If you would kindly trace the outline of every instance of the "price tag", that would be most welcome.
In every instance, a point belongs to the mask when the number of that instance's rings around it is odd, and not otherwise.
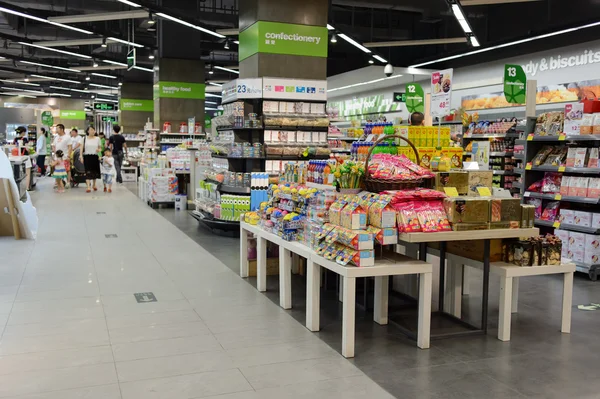
[[[559,166],[558,168],[558,172],[565,172],[566,168],[565,166]]]
[[[444,187],[444,193],[450,197],[457,197],[460,195],[455,187]]]
[[[529,161],[526,165],[525,170],[531,170],[532,168],[532,163],[530,162]]]
[[[558,139],[559,141],[563,141],[566,140],[566,135],[567,137],[566,133],[560,133]]]
[[[562,199],[562,195],[560,194],[556,194],[554,198],[554,200],[560,200]]]
[[[530,192],[525,192],[524,195],[524,197],[530,197],[531,192],[530,194]]]
[[[529,134],[527,137],[527,141],[533,141],[534,136],[533,134]]]
[[[555,221],[553,224],[553,227],[556,228],[560,228],[560,223],[559,221]]]
[[[487,187],[477,187],[477,190],[480,196],[484,197],[488,196],[492,196],[492,194],[489,188]]]

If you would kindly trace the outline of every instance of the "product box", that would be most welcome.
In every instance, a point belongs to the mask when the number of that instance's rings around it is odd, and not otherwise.
[[[263,101],[263,112],[266,113],[278,113],[279,111],[279,102],[277,101]]]
[[[569,248],[572,252],[575,249],[583,249],[585,248],[585,244],[586,234],[584,233],[574,232],[570,231],[569,234]]]
[[[570,246],[569,251],[569,259],[573,260],[574,262],[578,262],[583,263],[585,259],[585,250],[581,248],[577,248],[573,249],[572,250]]]
[[[600,198],[600,178],[589,178],[589,180],[587,192],[587,197],[592,198]]]
[[[492,190],[493,175],[493,171],[468,171],[468,196],[479,196],[477,189],[477,187],[486,187]]]
[[[367,231],[363,230],[351,230],[338,226],[329,234],[335,234],[334,240],[341,244],[357,250],[365,250],[374,249],[373,234]]]
[[[367,226],[367,231],[371,233],[377,242],[381,245],[386,245],[397,244],[398,240],[398,234],[397,229],[393,228],[377,228],[371,225]]]
[[[560,194],[564,196],[568,196],[569,194],[569,190],[570,186],[571,178],[570,176],[562,176],[561,180],[560,193]]]
[[[445,147],[447,154],[450,159],[451,168],[454,169],[461,169],[463,166],[463,149],[459,147]]]
[[[377,200],[369,209],[369,223],[374,226],[380,228],[392,228],[396,226],[396,211],[388,204],[392,201],[392,196],[388,195],[381,195]]]
[[[574,218],[573,220],[573,224],[578,226],[587,227],[591,227],[592,221],[592,215],[590,212],[580,211],[573,211]]]
[[[588,148],[569,148],[567,153],[566,166],[569,167],[585,167],[586,165],[587,152]]]
[[[343,208],[347,205],[348,201],[346,198],[342,197],[336,200],[329,208],[329,219],[331,224],[336,225],[341,225],[341,215]]]
[[[325,104],[315,103],[311,103],[310,106],[310,113],[313,114],[317,114],[324,115],[325,113]]]
[[[425,128],[426,134],[425,132],[426,140],[426,146],[430,147],[434,147],[438,146],[437,137],[437,129],[434,127],[427,127]]]
[[[572,176],[570,177],[569,183],[568,196],[577,196],[577,192],[579,184],[580,177]]]
[[[367,214],[360,206],[357,202],[352,202],[345,206],[341,213],[341,226],[351,230],[362,230],[366,229],[367,223]]]
[[[561,239],[562,243],[561,256],[565,258],[568,258],[569,245],[569,231],[557,229],[554,230],[554,235]]]
[[[422,147],[418,148],[418,149],[420,161],[419,159],[419,165],[426,168],[430,169],[431,167],[431,161],[434,156],[436,151],[435,147]]]
[[[465,195],[468,193],[469,181],[469,174],[464,171],[451,171],[447,172],[435,172],[435,189],[439,191],[444,192],[444,187],[455,187],[460,195]]]
[[[533,228],[534,226],[535,214],[535,206],[526,204],[522,205],[521,206],[521,228]]]
[[[573,210],[565,209],[560,209],[559,213],[559,217],[558,221],[561,223],[573,225],[573,224],[575,224],[574,218],[575,220],[575,215]]]
[[[373,266],[375,263],[375,254],[374,250],[360,250],[355,253],[349,262],[358,267],[364,267]]]
[[[453,223],[452,226],[452,230],[455,231],[461,231],[482,230],[489,230],[490,228],[490,224],[488,223]]]
[[[582,197],[586,197],[587,195],[588,187],[590,178],[588,177],[579,177],[578,179],[578,183],[577,187],[576,196]]]
[[[489,222],[490,211],[489,208],[490,201],[488,199],[468,198],[444,198],[444,206],[449,222],[453,224],[458,223],[466,223],[485,224]]]
[[[600,213],[593,213],[592,216],[592,222],[591,227],[593,228],[600,229]]]
[[[599,166],[599,149],[596,147],[590,149],[590,152],[588,160],[587,167],[592,168],[598,168]]]
[[[520,199],[516,198],[494,198],[490,200],[490,213],[489,220],[491,223],[502,222],[508,222],[511,229],[512,228],[518,228],[520,224],[522,214],[521,209]]]

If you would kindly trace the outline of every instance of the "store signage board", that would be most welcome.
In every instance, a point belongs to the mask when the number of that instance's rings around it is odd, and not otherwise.
[[[54,119],[51,111],[43,111],[41,115],[42,123],[44,125],[48,126],[52,126],[54,123]]]
[[[580,135],[580,128],[584,110],[584,103],[576,103],[574,104],[567,104],[565,107],[564,134],[568,135]]]
[[[112,111],[116,109],[116,105],[111,103],[95,102],[94,101],[93,108],[95,110],[101,110]]]
[[[86,115],[85,111],[69,110],[61,110],[60,113],[60,119],[71,120],[84,120],[86,119]]]
[[[136,51],[135,47],[130,49],[127,55],[127,71],[129,71],[133,69],[136,65]]]
[[[589,50],[585,49],[582,53],[569,56],[558,54],[548,57],[544,57],[536,61],[531,60],[527,63],[523,65],[525,72],[532,77],[539,73],[551,70],[555,70],[569,68],[591,64],[600,63],[600,51]]]
[[[276,22],[258,21],[251,26],[241,32],[239,36],[239,60],[241,61],[257,53],[265,53],[306,56],[321,57],[327,57],[328,45],[328,31],[326,27],[282,23]]]
[[[327,100],[327,80],[306,80],[275,78],[266,78],[263,79],[263,98],[268,99],[287,99],[292,100],[323,101]]]
[[[223,85],[222,90],[222,102],[226,103],[240,99],[247,99],[262,98],[263,88],[263,83],[262,78],[252,78],[248,79],[237,79]]]
[[[327,104],[327,108],[332,108],[337,110],[339,116],[354,116],[374,114],[384,113],[398,111],[402,111],[402,103],[393,102],[392,100],[386,99],[384,95],[379,95],[375,96],[372,96],[356,98],[337,102],[330,102]]]
[[[102,116],[102,121],[105,122],[116,122],[116,117],[112,116]]]
[[[452,89],[453,69],[447,69],[431,73],[431,115],[435,117],[442,117],[450,114],[451,97]]]
[[[406,93],[398,92],[394,92],[393,95],[393,101],[396,102],[405,103],[406,101]]]
[[[154,85],[155,93],[155,98],[168,98],[191,99],[205,99],[205,84],[201,83],[175,82],[167,81],[160,81]]]
[[[526,101],[526,76],[524,70],[520,65],[512,64],[506,64],[504,67],[504,94],[508,103],[515,104],[524,104]]]
[[[406,105],[409,113],[418,112],[424,113],[424,101],[425,97],[423,89],[421,85],[417,83],[408,83],[406,86]]]
[[[138,99],[120,99],[120,111],[128,111],[149,112],[154,112],[154,100]]]

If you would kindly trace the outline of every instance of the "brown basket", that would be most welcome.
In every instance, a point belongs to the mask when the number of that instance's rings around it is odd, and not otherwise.
[[[365,164],[365,173],[364,182],[367,190],[373,192],[379,192],[389,190],[398,190],[409,189],[419,187],[424,184],[424,179],[408,180],[381,179],[371,178],[369,172],[369,161],[374,150],[378,143],[379,143],[390,138],[398,138],[407,142],[412,148],[415,153],[417,159],[419,159],[419,154],[417,149],[411,141],[399,135],[385,135],[376,141],[370,149]]]

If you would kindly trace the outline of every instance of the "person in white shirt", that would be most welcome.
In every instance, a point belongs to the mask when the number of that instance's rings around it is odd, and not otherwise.
[[[47,144],[46,142],[48,134],[45,128],[42,126],[40,135],[37,140],[36,145],[37,160],[36,161],[37,166],[40,168],[42,178],[46,173],[45,160],[47,153]]]
[[[52,146],[55,153],[59,150],[61,150],[63,154],[62,158],[66,172],[67,172],[68,179],[67,183],[71,182],[71,172],[70,155],[72,151],[72,142],[71,137],[65,134],[65,129],[63,124],[58,124],[56,127],[57,134],[54,139]],[[65,187],[69,187],[68,183]]]
[[[75,151],[76,149],[81,147],[82,140],[83,139],[79,136],[78,131],[76,128],[72,128],[74,129],[71,129],[70,134],[72,142],[72,150]]]
[[[93,188],[93,191],[97,191],[96,184],[96,180],[100,178],[100,164],[98,154],[101,145],[99,136],[98,137],[94,128],[90,126],[86,130],[86,135],[83,140],[82,147],[80,154],[80,160],[84,163],[85,169],[87,190],[85,191],[89,194]]]

